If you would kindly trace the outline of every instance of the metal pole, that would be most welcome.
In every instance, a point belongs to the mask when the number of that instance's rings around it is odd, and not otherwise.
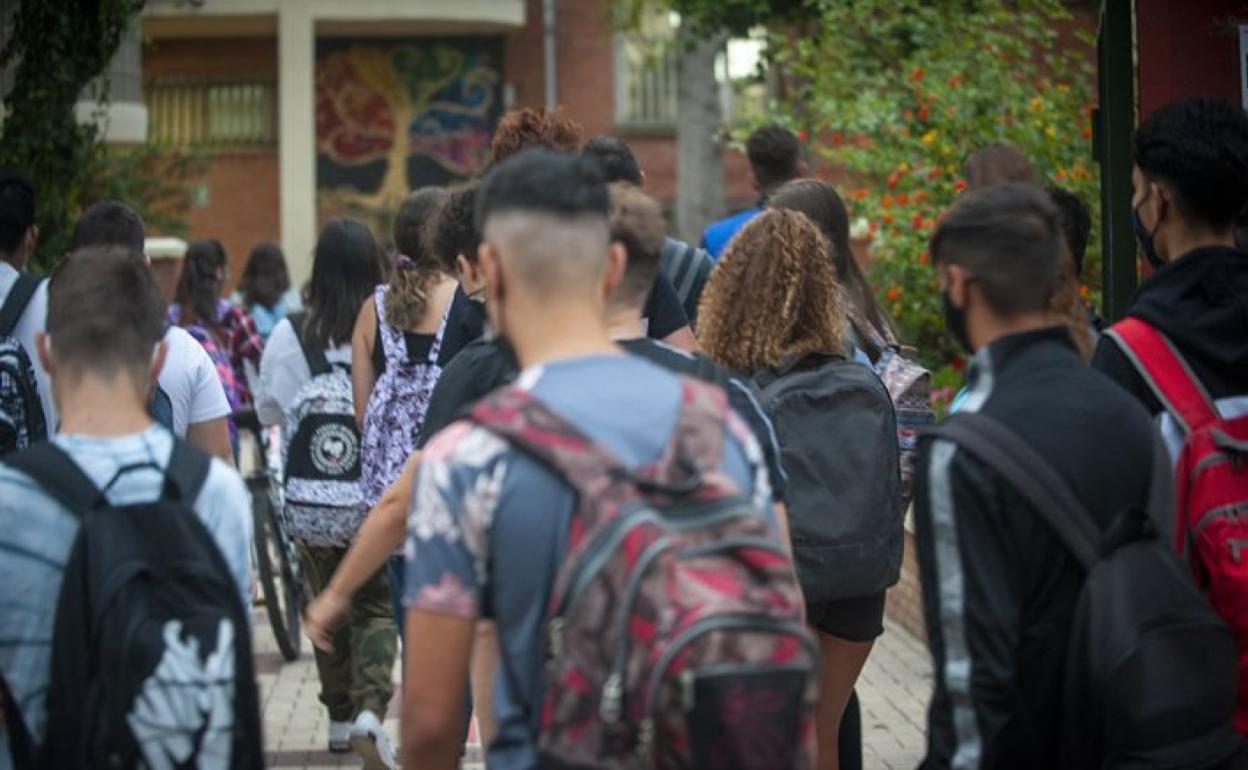
[[[1135,126],[1136,102],[1133,23],[1134,3],[1130,0],[1102,0],[1098,41],[1099,87],[1100,103],[1096,123],[1095,153],[1101,169],[1103,282],[1105,318],[1116,321],[1125,314],[1138,281],[1137,262],[1138,248],[1132,224],[1132,139]]]
[[[543,18],[544,85],[545,89],[545,105],[548,110],[554,110],[558,104],[557,42],[557,30],[555,0],[543,0],[542,8]]]

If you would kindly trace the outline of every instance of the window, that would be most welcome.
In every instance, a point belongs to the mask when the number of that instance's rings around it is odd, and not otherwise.
[[[193,145],[220,150],[269,148],[276,144],[276,87],[272,79],[159,78],[148,81],[145,87],[146,100],[149,113],[149,135],[152,141],[175,146]]]

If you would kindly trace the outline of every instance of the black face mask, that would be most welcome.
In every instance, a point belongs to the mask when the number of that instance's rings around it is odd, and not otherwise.
[[[946,329],[958,344],[969,353],[973,353],[966,326],[965,310],[956,307],[952,302],[946,290],[942,296]]]
[[[1143,255],[1153,270],[1158,270],[1166,264],[1157,253],[1155,245],[1155,228],[1153,232],[1149,232],[1145,226],[1139,214],[1139,205],[1133,209],[1133,229]]]

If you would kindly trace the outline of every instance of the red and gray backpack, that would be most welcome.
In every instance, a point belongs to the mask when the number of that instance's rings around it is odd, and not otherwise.
[[[1222,419],[1207,392],[1172,343],[1162,332],[1138,318],[1128,317],[1105,332],[1119,346],[1185,434],[1176,467],[1176,507],[1175,547],[1188,561],[1196,579],[1216,611],[1229,625],[1239,647],[1238,699],[1235,723],[1238,733],[1248,735],[1248,415]]]
[[[577,492],[578,504],[571,520],[565,557],[555,578],[545,626],[545,687],[539,715],[538,748],[543,768],[698,768],[734,770],[783,770],[814,767],[813,709],[817,696],[819,658],[815,642],[804,624],[801,594],[791,561],[771,521],[720,469],[728,414],[727,395],[712,385],[684,379],[682,405],[673,438],[656,462],[630,469],[526,391],[503,389],[474,407],[472,419],[561,474]]]

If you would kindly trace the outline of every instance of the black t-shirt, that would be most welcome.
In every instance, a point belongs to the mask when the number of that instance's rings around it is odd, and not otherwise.
[[[511,348],[502,338],[489,341],[482,339],[469,344],[444,369],[431,397],[418,443],[420,448],[434,435],[460,417],[478,401],[494,390],[512,381],[518,375],[518,364]],[[771,478],[774,500],[784,502],[787,479],[781,463],[779,449],[774,431],[747,381],[732,376],[704,356],[687,353],[657,341],[643,338],[619,342],[620,347],[629,353],[645,359],[666,370],[716,384],[727,392],[732,409],[746,422],[760,444]]]
[[[641,315],[647,322],[647,336],[653,339],[664,339],[680,329],[689,325],[689,320],[680,298],[668,277],[661,272],[657,276]]]
[[[468,298],[461,288],[457,287],[453,297],[442,346],[437,357],[439,365],[446,367],[453,358],[471,342],[481,337],[484,329],[485,318],[483,305]],[[427,359],[436,335],[429,333],[416,333],[404,331],[409,362],[423,362]],[[386,370],[386,364],[380,330],[382,320],[378,316],[378,326],[373,351],[372,360],[378,377]]]

